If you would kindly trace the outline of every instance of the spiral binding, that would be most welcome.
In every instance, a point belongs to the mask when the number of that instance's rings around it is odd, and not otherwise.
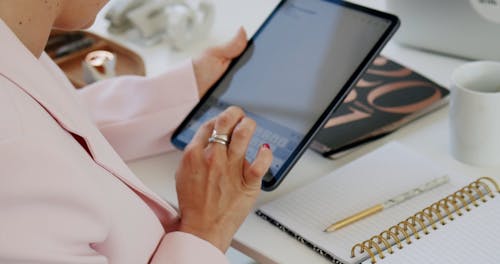
[[[376,235],[365,241],[354,245],[351,250],[351,257],[354,258],[356,254],[356,249],[359,248],[359,254],[368,253],[372,263],[377,263],[376,256],[377,254],[381,260],[385,258],[383,251],[385,248],[389,254],[395,253],[391,245],[396,245],[398,249],[403,249],[403,243],[412,244],[411,237],[413,237],[417,240],[421,238],[420,231],[425,235],[429,234],[429,227],[435,230],[439,227],[437,224],[446,225],[446,219],[452,222],[455,218],[454,215],[463,216],[462,210],[471,211],[471,204],[475,207],[479,206],[479,201],[486,203],[488,194],[493,199],[494,193],[487,183],[490,183],[496,190],[500,194],[500,188],[497,182],[493,179],[489,177],[482,177],[452,194],[434,203],[410,217],[389,228],[378,235]]]

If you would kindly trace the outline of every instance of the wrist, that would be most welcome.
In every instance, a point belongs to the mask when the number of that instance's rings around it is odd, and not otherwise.
[[[210,243],[224,253],[226,252],[230,245],[231,237],[228,239],[224,234],[224,229],[220,230],[217,230],[220,225],[216,224],[211,227],[203,227],[194,225],[186,224],[182,220],[178,230],[182,232],[188,233],[193,235]]]

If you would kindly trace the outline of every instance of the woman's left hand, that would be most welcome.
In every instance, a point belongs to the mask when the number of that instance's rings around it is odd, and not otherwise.
[[[194,73],[197,81],[199,96],[202,97],[205,93],[222,75],[228,67],[232,59],[238,56],[245,49],[247,42],[247,37],[243,28],[240,28],[238,32],[234,38],[226,44],[208,49],[199,57],[193,60]]]

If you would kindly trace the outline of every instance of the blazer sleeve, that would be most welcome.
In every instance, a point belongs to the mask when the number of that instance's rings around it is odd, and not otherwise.
[[[134,76],[117,77],[90,85],[78,90],[79,98],[88,109],[92,118],[102,133],[121,157],[125,160],[131,160],[168,151],[174,148],[170,145],[170,137],[173,131],[199,99],[196,80],[191,60],[187,61],[175,69],[156,77],[149,78]]]
[[[151,264],[191,264],[206,263],[229,264],[229,263],[225,255],[218,249],[207,241],[190,234],[182,232],[172,232],[166,234],[161,241],[155,254],[152,259]]]

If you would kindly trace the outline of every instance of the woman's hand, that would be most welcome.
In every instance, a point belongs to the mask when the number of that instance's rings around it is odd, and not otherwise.
[[[244,158],[251,138],[256,126],[255,121],[247,117],[241,109],[236,107],[230,107],[214,119],[204,124],[198,131],[186,149],[179,168],[176,174],[176,184],[181,218],[179,231],[193,234],[211,243],[223,252],[227,250],[235,233],[251,210],[260,190],[262,177],[270,167],[272,159],[272,153],[267,144],[261,146],[254,161],[250,163]],[[226,145],[216,142],[208,143],[214,129],[219,134],[225,134],[230,135],[230,142]]]
[[[193,60],[193,65],[195,76],[197,81],[199,96],[202,97],[205,93],[222,75],[228,67],[232,59],[238,56],[245,49],[247,42],[247,37],[243,28],[240,28],[236,36],[230,41],[224,45],[218,46],[207,50],[199,57]]]

